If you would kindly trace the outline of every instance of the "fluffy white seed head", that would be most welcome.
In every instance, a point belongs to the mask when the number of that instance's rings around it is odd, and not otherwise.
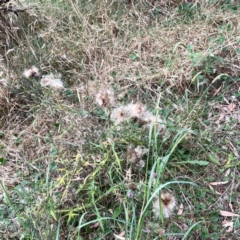
[[[148,151],[149,150],[140,146],[137,146],[134,150],[139,157],[140,158],[142,158],[144,154],[146,154]]]
[[[54,76],[52,73],[48,75],[43,75],[41,81],[41,83],[40,81],[42,87],[48,87],[56,89],[63,89],[64,87],[62,80],[57,78],[54,78]]]
[[[143,104],[138,102],[134,104],[133,103],[127,104],[129,105],[119,107],[113,110],[111,116],[111,120],[117,124],[124,122],[126,120],[130,119],[140,124],[140,126],[148,127],[148,128],[152,126],[154,124],[158,131],[165,132],[166,128],[166,124],[165,123],[161,118],[161,117],[157,115],[155,116],[154,114],[147,110],[147,107]],[[98,97],[99,105],[103,105],[103,101],[100,95]],[[108,96],[104,98],[108,100],[109,97]]]
[[[156,127],[156,128],[162,132],[165,132],[166,128],[166,124],[164,122],[161,118],[160,116],[156,116],[151,113],[152,112],[147,111],[145,112],[144,112],[139,116],[139,120],[140,124],[147,127],[151,127],[154,123]]]
[[[142,125],[151,126],[151,124],[155,121],[156,117],[150,112],[148,111],[144,111],[146,112],[142,112],[139,116],[139,119],[142,124]]]
[[[114,106],[115,102],[114,93],[112,90],[108,90],[104,92],[103,91],[99,92],[96,96],[96,101],[99,106],[104,107],[109,107]]]
[[[128,160],[132,163],[136,163],[139,162],[142,167],[143,165],[143,161],[145,166],[145,162],[142,159],[143,155],[147,153],[148,151],[149,150],[140,146],[138,146],[135,148],[134,148],[131,146],[130,145],[127,149],[127,156]]]
[[[25,69],[23,73],[23,75],[27,78],[34,77],[38,77],[39,75],[39,68],[35,67],[37,66],[33,66],[29,69]]]
[[[172,194],[168,193],[161,193],[161,199],[160,197],[161,202],[162,210],[164,218],[168,218],[172,216],[174,209],[175,208],[177,203],[175,198]],[[155,200],[153,200],[153,212],[156,218],[159,218],[160,216],[160,208],[159,197],[155,197]]]
[[[134,118],[138,118],[144,113],[148,110],[147,109],[145,105],[139,102],[138,102],[134,104],[132,103],[131,103],[127,105],[126,104],[126,108],[127,108],[129,112],[131,117]]]
[[[120,123],[125,121],[130,118],[129,111],[127,107],[125,106],[121,106],[119,107],[114,109],[111,114],[111,119],[116,125]]]
[[[31,67],[32,71],[34,77],[38,77],[39,75],[39,68],[35,67],[37,66],[33,66]]]

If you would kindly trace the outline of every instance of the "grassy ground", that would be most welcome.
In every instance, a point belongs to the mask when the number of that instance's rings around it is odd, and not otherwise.
[[[137,239],[240,239],[240,184],[240,138],[240,76],[240,23],[239,19],[240,5],[238,1],[150,1],[140,0],[130,1],[108,0],[98,1],[72,0],[59,1],[51,0],[42,1],[33,0],[13,3],[17,8],[31,8],[17,14],[1,11],[1,27],[0,138],[0,239]],[[110,117],[113,110],[130,103],[143,103],[150,114],[163,119],[162,124],[141,122],[131,119],[115,124]],[[39,67],[42,74],[61,73],[65,89],[57,90],[40,86],[40,77],[26,79],[22,73],[33,65]],[[152,202],[159,192],[168,192],[175,196],[178,203],[171,218],[155,217]],[[110,99],[106,92],[114,93],[114,104],[108,107]],[[136,147],[147,150],[140,157],[135,151]]]

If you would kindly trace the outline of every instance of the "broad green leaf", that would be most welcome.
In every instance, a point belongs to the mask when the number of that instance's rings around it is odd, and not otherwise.
[[[137,58],[136,54],[132,53],[129,55],[129,57],[131,60],[135,60]]]
[[[116,218],[122,213],[123,209],[122,207],[119,207],[115,209],[112,217],[115,218]]]
[[[4,158],[0,158],[0,165],[5,166],[6,162],[7,164],[7,159]]]
[[[204,166],[209,164],[209,162],[208,161],[198,160],[193,160],[191,161],[186,161],[178,162],[178,164],[188,164],[197,165]]]
[[[218,165],[221,165],[219,161],[216,156],[212,154],[209,154],[207,155],[210,161]]]

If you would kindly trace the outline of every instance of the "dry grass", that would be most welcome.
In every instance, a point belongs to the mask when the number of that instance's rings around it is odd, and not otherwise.
[[[43,3],[24,2],[21,7],[32,8],[17,15],[1,12],[1,42],[2,70],[0,84],[0,161],[4,164],[0,168],[0,175],[5,187],[0,188],[0,226],[6,226],[4,232],[0,230],[0,238],[8,239],[19,238],[23,233],[29,239],[111,239],[124,231],[126,239],[153,239],[158,237],[162,229],[175,235],[161,237],[165,239],[180,239],[195,222],[203,220],[203,224],[192,231],[188,239],[238,239],[239,227],[229,233],[222,226],[223,216],[218,214],[218,209],[238,213],[240,207],[238,194],[239,168],[238,158],[239,144],[239,72],[239,5],[235,0],[228,4],[205,1],[78,1],[68,0],[64,2],[48,0]],[[116,107],[141,101],[155,115],[159,114],[166,122],[166,132],[157,133],[157,125],[152,132],[131,120],[116,126],[109,120],[113,107],[100,107],[95,100],[98,94],[108,90],[114,92]],[[177,181],[171,188],[179,202],[184,204],[184,214],[165,220],[161,218],[161,224],[152,217],[150,206],[146,217],[143,209],[158,186],[173,180]],[[39,78],[24,78],[23,71],[33,65],[40,67],[42,75],[61,73],[65,88],[61,91],[41,87]],[[150,149],[143,159],[147,164],[142,168],[127,159],[129,145],[133,149],[139,146]],[[220,195],[209,187],[209,182],[226,180],[228,184],[219,189]],[[186,179],[198,184],[201,188],[182,186],[179,182]],[[83,224],[102,217],[113,217],[107,222],[98,219],[99,226],[94,225],[94,221],[88,225]],[[193,160],[207,162],[207,166],[189,163]],[[153,170],[159,173],[153,181],[150,174]],[[237,225],[237,218],[225,218],[229,221]],[[235,108],[229,109],[235,95]],[[126,222],[131,222],[134,227],[130,228]],[[179,238],[176,233],[183,234]],[[192,132],[197,132],[197,138]],[[216,238],[216,232],[221,234]],[[129,197],[132,192],[134,197]]]

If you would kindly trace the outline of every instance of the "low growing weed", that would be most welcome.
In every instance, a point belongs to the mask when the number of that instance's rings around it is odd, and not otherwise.
[[[238,138],[239,132],[239,36],[239,4],[235,1],[209,1],[204,3],[197,1],[122,1],[57,1],[49,0],[42,2],[36,0],[23,3],[30,9],[15,13],[6,9],[7,3],[1,3],[1,15],[3,32],[0,37],[3,41],[1,55],[4,60],[0,77],[0,173],[1,177],[0,198],[0,239],[6,239],[164,239],[237,239],[239,235],[239,142]],[[39,68],[37,74],[25,74],[28,69]],[[58,87],[48,84],[57,79]]]

